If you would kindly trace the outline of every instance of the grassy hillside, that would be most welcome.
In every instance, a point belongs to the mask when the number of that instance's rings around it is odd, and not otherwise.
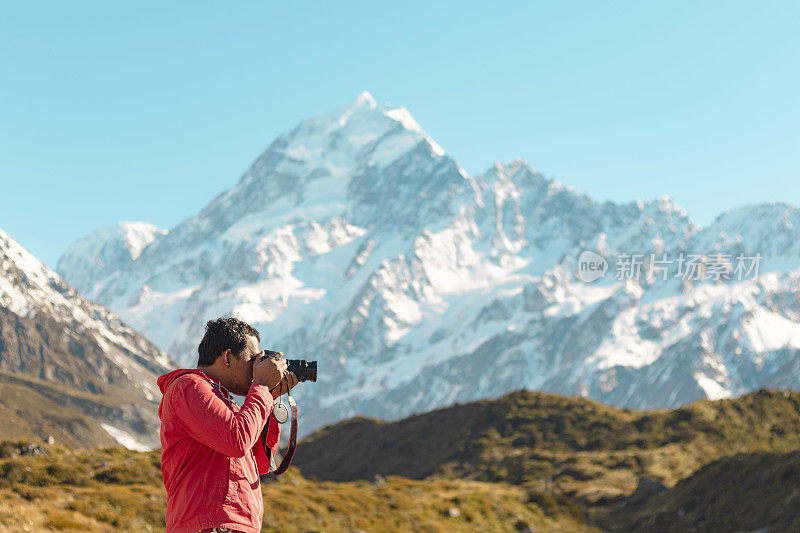
[[[800,451],[783,454],[760,453],[736,455],[713,462],[671,488],[635,502],[631,498],[603,507],[586,510],[562,495],[509,484],[461,480],[413,480],[391,476],[367,482],[315,482],[301,477],[296,470],[263,487],[268,510],[264,519],[264,531],[470,531],[647,531],[753,531],[766,526],[771,533],[800,531]],[[0,530],[115,532],[120,531],[162,531],[165,502],[157,452],[139,453],[117,448],[72,450],[61,446],[30,446],[26,441],[0,442]]]
[[[677,483],[674,487],[635,504],[628,503],[613,508],[599,520],[610,530],[617,531],[753,531],[764,529],[772,533],[800,531],[800,451],[783,454],[762,453],[739,454],[716,461],[702,468],[692,476]]]
[[[434,478],[459,478],[507,482],[564,493],[583,505],[607,504],[631,494],[644,476],[670,486],[714,460],[731,454],[763,451],[784,452],[800,448],[800,393],[762,390],[733,400],[702,401],[674,410],[638,411],[616,408],[579,398],[520,391],[498,399],[462,404],[390,423],[360,417],[324,428],[301,442],[294,461],[306,476],[328,480],[372,479],[376,475],[399,475],[415,479]]]
[[[530,494],[523,488],[506,484],[458,480],[420,481],[391,477],[370,482],[312,482],[301,477],[296,470],[265,485],[263,491],[267,509],[263,530],[284,532],[322,530],[327,532],[400,530],[440,532],[463,531],[598,531],[584,525],[584,514],[568,501],[551,496]],[[0,530],[115,532],[164,531],[165,496],[161,478],[158,452],[139,453],[117,448],[72,450],[58,445],[29,448],[24,441],[0,443]],[[19,455],[33,451],[46,455]]]

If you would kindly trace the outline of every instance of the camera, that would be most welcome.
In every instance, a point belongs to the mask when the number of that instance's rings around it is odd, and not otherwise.
[[[299,382],[309,381],[313,382],[317,382],[317,361],[312,361],[287,359],[287,370],[294,373]],[[264,349],[262,359],[277,356],[278,352]]]
[[[287,360],[288,371],[293,372],[297,378],[299,382],[309,381],[313,382],[317,382],[317,361],[294,360],[288,359]]]

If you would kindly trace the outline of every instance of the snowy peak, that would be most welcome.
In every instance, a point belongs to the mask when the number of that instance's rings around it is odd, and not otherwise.
[[[353,101],[343,107],[347,109],[365,108],[374,109],[377,107],[377,102],[369,91],[365,90],[360,93]]]
[[[477,179],[484,199],[493,199],[498,232],[507,249],[521,249],[520,244],[529,244],[542,250],[557,246],[566,266],[571,269],[569,258],[575,259],[582,249],[591,248],[607,255],[613,252],[633,253],[665,246],[681,246],[696,229],[686,212],[665,196],[647,202],[638,201],[621,204],[610,202],[599,203],[583,192],[543,176],[522,160],[517,159],[509,163],[498,162]],[[550,257],[540,265],[550,267],[554,258]],[[509,240],[518,243],[512,246],[508,244]],[[536,268],[535,272],[542,272],[541,268]]]
[[[294,129],[280,136],[254,164],[242,178],[242,183],[268,180],[265,186],[284,188],[289,185],[275,179],[275,174],[302,178],[303,183],[326,178],[340,179],[346,182],[358,169],[369,166],[387,166],[420,143],[427,146],[434,156],[441,156],[445,153],[424,131],[406,109],[401,107],[393,109],[378,105],[366,90],[353,101],[332,111],[303,120]]]
[[[365,91],[352,102],[329,113],[316,116],[303,121],[291,132],[281,138],[285,141],[270,148],[280,147],[281,151],[295,163],[302,162],[318,165],[323,160],[337,159],[324,167],[333,176],[342,174],[360,165],[387,166],[419,143],[427,145],[435,156],[444,156],[444,150],[430,138],[405,107],[391,108],[378,105],[369,93]]]
[[[53,273],[40,261],[0,228],[0,306],[8,309],[18,315],[28,317],[34,314],[38,298],[52,291],[52,287],[63,283],[59,277]]]
[[[326,121],[335,126],[345,127],[350,120],[369,119],[377,127],[382,120],[380,116],[386,117],[398,123],[405,129],[418,134],[437,146],[437,150],[442,156],[445,152],[431,139],[408,110],[402,106],[393,108],[386,105],[380,106],[368,91],[363,91],[356,99],[345,105],[338,108],[332,112],[308,119],[300,124],[307,122],[313,122],[320,126]],[[336,128],[329,128],[325,131],[331,131]]]
[[[480,177],[482,182],[488,187],[496,186],[498,183],[505,185],[512,184],[520,190],[527,190],[537,193],[545,193],[547,189],[558,190],[567,188],[562,184],[555,180],[547,178],[538,172],[531,166],[518,157],[509,163],[505,163],[498,161],[483,174]],[[574,189],[568,188],[570,191],[577,192]]]
[[[448,198],[470,192],[469,177],[424,131],[405,108],[389,108],[377,105],[369,93],[363,93],[354,101],[331,112],[303,120],[291,131],[280,136],[253,164],[236,186],[219,196],[197,216],[181,225],[153,248],[194,246],[227,230],[246,217],[271,226],[310,219],[326,220],[345,216],[358,226],[371,227],[417,218],[410,212],[415,205],[423,202],[422,212],[448,210]]]
[[[116,272],[123,271],[142,254],[146,248],[167,234],[167,230],[157,228],[155,225],[144,222],[121,222],[114,225],[99,229],[70,246],[61,257],[57,266],[58,271],[67,271],[72,274],[70,282],[80,291],[88,293],[97,281]]]
[[[712,231],[725,231],[729,233],[742,233],[749,229],[755,229],[761,232],[776,231],[789,231],[798,230],[798,223],[800,219],[800,208],[785,202],[769,202],[755,205],[744,206],[726,211],[719,215],[708,229]]]
[[[122,233],[124,245],[132,260],[136,260],[144,249],[152,243],[157,238],[166,234],[167,230],[157,228],[155,225],[143,222],[122,222],[117,225]]]
[[[780,270],[792,265],[800,256],[800,208],[784,202],[769,202],[725,211],[710,225],[698,233],[693,244],[695,249],[709,254],[718,252],[728,254],[746,253],[751,254],[761,254],[765,259],[764,268],[772,270]]]
[[[435,155],[442,156],[446,153],[421,127],[406,108],[401,106],[393,109],[388,109],[383,113],[388,117],[397,121],[406,129],[410,131],[415,132],[421,135],[425,141],[430,147]]]
[[[372,108],[376,108],[377,104],[371,93],[367,90],[365,90],[360,93],[356,99],[356,104],[362,105],[366,105]]]

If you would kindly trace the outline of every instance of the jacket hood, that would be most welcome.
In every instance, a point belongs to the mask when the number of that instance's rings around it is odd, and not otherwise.
[[[206,375],[202,372],[195,369],[177,369],[158,377],[157,382],[162,394],[163,395],[171,384],[179,377],[186,374],[198,374],[204,376]]]

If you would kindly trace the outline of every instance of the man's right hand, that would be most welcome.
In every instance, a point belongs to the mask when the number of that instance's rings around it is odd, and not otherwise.
[[[253,381],[255,384],[267,386],[270,390],[279,385],[287,371],[287,362],[283,357],[283,353],[277,351],[277,354],[270,357],[259,356],[253,364]]]

